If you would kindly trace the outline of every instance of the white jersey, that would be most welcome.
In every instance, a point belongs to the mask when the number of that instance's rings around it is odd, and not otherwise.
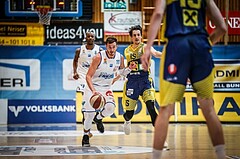
[[[78,65],[77,72],[79,75],[79,80],[82,81],[86,81],[86,75],[92,61],[92,59],[100,50],[100,46],[96,45],[94,47],[92,50],[88,50],[86,47],[86,45],[82,45],[81,48],[78,60]]]
[[[101,61],[95,73],[92,78],[93,86],[107,87],[109,90],[112,84],[112,81],[115,76],[115,74],[119,69],[121,61],[121,54],[118,52],[116,52],[115,57],[111,59],[109,58],[108,57],[105,50],[100,52],[101,56]]]
[[[119,69],[121,61],[121,54],[118,52],[116,52],[115,57],[112,59],[108,58],[105,50],[100,52],[101,56],[101,61],[92,78],[92,81],[94,86],[97,91],[103,95],[106,101],[106,103],[114,103],[114,99],[113,94],[111,89],[112,81],[115,76],[115,74]],[[83,100],[82,111],[85,112],[95,112],[96,110],[90,105],[89,101],[92,95],[92,91],[90,90],[88,86],[87,86],[84,91]]]

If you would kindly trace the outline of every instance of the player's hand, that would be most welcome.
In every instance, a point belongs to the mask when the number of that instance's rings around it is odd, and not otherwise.
[[[76,81],[79,77],[78,73],[74,73],[73,77]]]
[[[132,71],[133,70],[137,69],[137,64],[133,61],[131,61],[129,65],[129,67]]]
[[[141,60],[142,66],[145,71],[147,71],[150,65],[150,58],[151,48],[149,48],[145,47],[145,51],[143,55],[141,56]]]
[[[101,94],[101,93],[95,90],[91,92],[93,93],[91,94],[96,95]]]

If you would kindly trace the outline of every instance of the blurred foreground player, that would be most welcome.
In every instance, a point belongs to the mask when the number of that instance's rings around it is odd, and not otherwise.
[[[150,50],[158,30],[161,26],[161,22],[165,12],[166,17],[164,23],[166,25],[165,36],[168,39],[163,52],[160,69],[160,110],[155,124],[155,128],[153,148],[152,159],[161,159],[163,147],[167,136],[168,126],[170,117],[173,113],[174,109],[174,103],[182,101],[188,77],[193,85],[193,89],[197,95],[197,99],[200,107],[205,118],[211,140],[215,150],[217,159],[225,159],[225,145],[222,127],[214,109],[213,93],[214,69],[214,64],[211,53],[212,49],[211,45],[216,43],[224,34],[226,31],[226,26],[219,10],[213,0],[180,0],[176,1],[170,0],[156,0],[155,9],[151,18],[150,25],[147,36],[148,40],[145,53],[141,58],[143,67],[146,71],[149,66]],[[209,36],[206,30],[206,14],[216,27],[214,31]]]

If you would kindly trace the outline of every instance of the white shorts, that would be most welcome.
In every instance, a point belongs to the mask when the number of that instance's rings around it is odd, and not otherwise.
[[[86,86],[84,90],[82,105],[82,112],[95,112],[100,110],[96,110],[91,106],[89,101],[92,95],[92,92],[86,84]],[[95,88],[98,92],[102,94],[106,100],[106,104],[107,102],[111,102],[115,103],[113,93],[111,89],[104,87],[99,87],[95,86]],[[102,110],[104,107],[103,105],[103,107]]]
[[[86,80],[80,79],[78,79],[78,83],[79,83],[76,89],[76,92],[82,92],[83,93],[86,86]]]

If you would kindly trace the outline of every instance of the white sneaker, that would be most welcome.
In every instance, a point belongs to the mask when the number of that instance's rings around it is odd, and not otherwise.
[[[123,127],[123,128],[125,135],[129,135],[131,131],[131,121],[125,121]]]

